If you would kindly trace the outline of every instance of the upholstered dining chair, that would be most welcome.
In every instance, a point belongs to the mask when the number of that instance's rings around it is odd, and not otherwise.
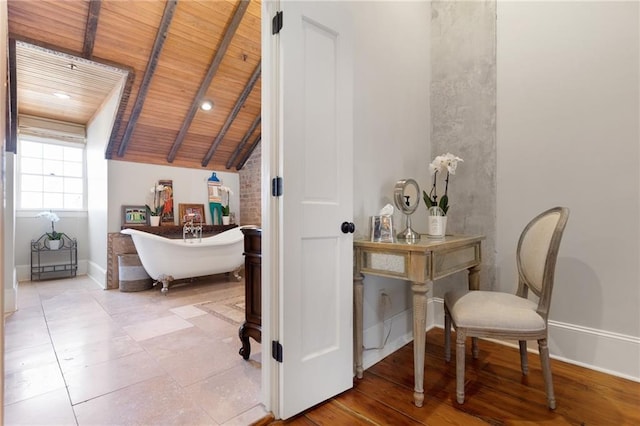
[[[543,212],[530,221],[521,233],[517,247],[516,259],[518,274],[518,287],[515,294],[495,291],[472,291],[464,290],[447,292],[444,297],[445,317],[445,360],[450,361],[451,324],[456,329],[456,396],[458,403],[464,404],[465,352],[465,339],[472,336],[473,343],[472,356],[478,359],[477,338],[482,337],[519,341],[522,375],[528,375],[527,340],[537,340],[548,405],[550,409],[555,409],[556,403],[554,394],[547,341],[547,325],[557,256],[563,232],[569,216],[569,209],[562,207],[556,207]],[[529,290],[539,298],[537,302],[528,299]]]

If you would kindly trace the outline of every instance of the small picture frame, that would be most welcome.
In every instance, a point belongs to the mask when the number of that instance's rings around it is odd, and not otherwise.
[[[122,205],[122,226],[139,225],[148,225],[148,216],[146,206],[142,205]]]
[[[390,215],[382,215],[378,216],[371,216],[371,242],[395,242],[394,238],[393,221],[393,217]]]
[[[180,203],[179,206],[180,222],[180,226],[183,226],[185,223],[185,218],[189,215],[193,215],[193,222],[198,223],[205,224],[205,215],[204,204],[190,204]]]

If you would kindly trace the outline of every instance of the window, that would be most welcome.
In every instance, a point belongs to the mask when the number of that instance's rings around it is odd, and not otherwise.
[[[22,137],[19,142],[18,155],[18,178],[19,192],[18,209],[38,209],[79,210],[84,208],[84,145],[67,144],[51,140],[31,138]]]

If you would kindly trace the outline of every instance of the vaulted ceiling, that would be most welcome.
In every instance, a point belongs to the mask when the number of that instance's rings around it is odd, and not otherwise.
[[[108,65],[102,68],[128,71],[124,92],[105,154],[106,158],[135,162],[232,171],[240,169],[260,140],[261,44],[260,0],[18,0],[8,0],[9,33],[11,40],[40,47],[43,52],[58,52],[58,62],[46,66],[34,60],[19,60],[15,70],[18,113],[84,124],[90,120],[109,94],[107,78],[96,74],[79,78],[80,71],[86,72],[92,62]],[[53,96],[53,91],[72,95],[68,103]],[[210,112],[199,108],[205,99],[214,103]]]

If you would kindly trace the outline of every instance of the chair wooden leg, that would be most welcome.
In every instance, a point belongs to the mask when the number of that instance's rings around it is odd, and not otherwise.
[[[545,384],[548,403],[548,407],[553,410],[556,408],[556,404],[554,392],[553,385],[551,370],[550,365],[549,352],[547,342],[547,338],[543,339],[539,339],[538,341],[540,358],[543,376]]]
[[[527,341],[525,340],[520,340],[519,343],[520,348],[521,370],[523,375],[527,375],[528,373],[528,366],[527,345]]]
[[[451,317],[445,305],[444,332],[444,349],[445,361],[448,362],[450,361],[450,351],[451,329]]]
[[[464,395],[465,366],[465,346],[466,334],[464,330],[457,329],[456,332],[456,399],[459,404],[463,404],[465,396]]]
[[[471,338],[472,344],[472,353],[473,359],[478,359],[479,355],[478,339],[477,337],[473,337]]]

